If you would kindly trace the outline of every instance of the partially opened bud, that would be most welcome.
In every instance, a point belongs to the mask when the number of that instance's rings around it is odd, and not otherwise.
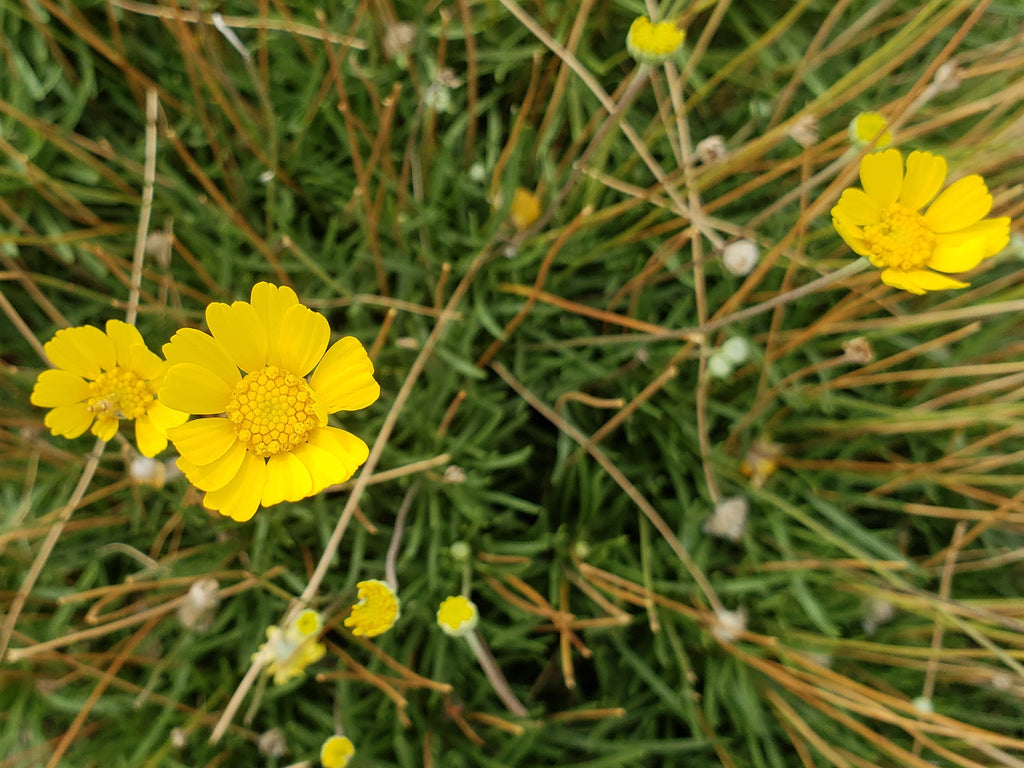
[[[627,50],[637,61],[647,64],[659,64],[665,61],[679,49],[685,39],[685,32],[677,27],[674,23],[665,21],[655,24],[645,16],[639,16],[631,23],[626,42]]]

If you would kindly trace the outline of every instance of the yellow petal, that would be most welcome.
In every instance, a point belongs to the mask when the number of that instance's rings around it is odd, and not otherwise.
[[[169,429],[168,434],[179,454],[188,461],[196,465],[206,465],[219,459],[237,442],[236,432],[232,423],[226,418],[213,417],[197,419]]]
[[[956,181],[940,194],[928,209],[924,216],[924,224],[937,233],[948,233],[968,227],[978,222],[988,214],[994,202],[982,178],[977,175],[971,175]]]
[[[231,306],[219,302],[211,303],[206,310],[207,323],[213,336],[221,345],[238,367],[247,372],[263,368],[267,363],[267,337],[258,313],[249,302],[236,301]]]
[[[162,351],[169,364],[189,363],[206,368],[212,375],[221,379],[232,388],[241,380],[238,368],[219,342],[207,333],[191,328],[185,328],[176,332],[168,343],[163,346]]]
[[[881,279],[887,285],[903,290],[920,295],[930,291],[945,290],[969,287],[969,284],[961,282],[945,276],[925,270],[918,270],[902,272],[891,269],[885,269],[881,274]]]
[[[114,348],[117,365],[128,370],[135,370],[134,357],[132,353],[132,347],[137,345],[146,346],[142,336],[135,326],[116,319],[111,319],[106,322],[106,333]]]
[[[151,381],[159,379],[167,369],[167,363],[143,344],[132,345],[129,352],[132,362],[131,370],[140,376]]]
[[[195,486],[201,490],[211,492],[222,489],[238,475],[240,471],[248,453],[244,444],[236,441],[225,454],[208,464],[200,466],[193,463],[182,457],[178,459],[177,464],[188,480]]]
[[[169,429],[183,424],[188,418],[188,414],[183,412],[172,409],[156,400],[152,402],[147,410],[147,416],[157,428],[165,432]]]
[[[311,494],[312,490],[312,478],[309,471],[301,461],[290,453],[284,452],[270,457],[267,462],[266,484],[263,490],[262,504],[265,508],[284,501],[297,501]]]
[[[313,432],[308,443],[304,447],[310,447],[321,450],[331,455],[334,460],[329,467],[326,463],[320,468],[326,471],[318,472],[317,467],[307,463],[305,453],[298,456],[313,476],[313,494],[331,485],[343,482],[351,478],[357,469],[365,462],[369,452],[366,444],[361,439],[346,431],[331,427],[323,427]],[[322,457],[314,453],[314,461]]]
[[[986,240],[985,247],[986,257],[997,254],[1009,244],[1010,217],[1000,217],[993,219],[986,219],[973,226],[960,231],[965,232],[977,231],[984,232]]]
[[[40,372],[30,397],[30,402],[34,405],[49,408],[76,403],[81,403],[89,398],[91,394],[88,383],[76,374],[64,370],[53,369]]]
[[[881,221],[882,208],[877,201],[862,190],[855,188],[847,188],[842,194],[838,202],[831,212],[833,217],[842,219],[846,222],[858,226],[877,224]]]
[[[80,436],[89,428],[93,421],[95,415],[82,403],[71,404],[59,406],[49,411],[45,417],[44,423],[54,435],[62,436],[70,439]]]
[[[140,453],[147,457],[152,457],[164,450],[167,445],[167,439],[165,431],[155,424],[152,418],[147,414],[135,419],[135,428],[136,444]]]
[[[349,471],[349,467],[342,457],[336,455],[310,442],[308,442],[296,448],[291,452],[305,467],[310,474],[312,483],[309,495],[315,494],[336,483],[343,482],[351,477],[355,470]]]
[[[208,368],[191,363],[178,363],[169,368],[159,392],[160,401],[170,408],[192,414],[214,414],[223,413],[234,389],[222,379],[211,375]]]
[[[1003,217],[998,219],[984,219],[971,226],[949,233],[944,233],[936,235],[936,247],[927,266],[943,272],[962,272],[972,269],[982,260],[998,253],[1009,242],[1009,217]]]
[[[832,221],[835,229],[845,242],[858,254],[864,256],[871,256],[870,251],[865,241],[860,235],[860,228],[848,225],[842,220],[834,217]]]
[[[903,166],[901,153],[894,149],[890,149],[882,152],[867,155],[861,160],[860,169],[860,178],[864,191],[883,208],[895,202],[900,194],[903,177]]]
[[[373,377],[373,365],[361,343],[355,337],[344,337],[329,348],[310,380],[310,384],[330,414],[339,410],[351,411],[367,407],[378,399],[381,389]]]
[[[113,344],[104,332],[90,325],[60,330],[44,347],[47,356],[55,367],[69,371],[85,379],[96,379],[102,370],[112,370],[117,363]]]
[[[965,272],[972,269],[985,258],[984,245],[985,245],[984,236],[956,244],[943,243],[940,235],[932,255],[925,266],[942,272],[953,273]]]
[[[205,494],[204,503],[208,508],[216,510],[222,514],[240,522],[250,520],[259,506],[266,478],[266,462],[260,457],[247,453],[240,469],[235,478],[221,489]]]
[[[115,416],[105,413],[100,413],[96,417],[91,429],[92,433],[102,440],[107,441],[111,440],[118,431],[119,423],[119,419]]]
[[[908,157],[906,163],[906,171],[899,197],[899,202],[907,207],[918,210],[927,205],[938,192],[946,176],[947,170],[947,164],[943,157],[920,151],[913,151]]]
[[[267,361],[269,365],[281,366],[280,347],[281,325],[284,314],[292,306],[298,304],[298,297],[292,289],[286,286],[279,286],[264,282],[259,282],[253,288],[251,294],[251,303],[260,318],[265,330],[267,338]]]
[[[327,319],[322,315],[300,304],[296,304],[289,308],[283,316],[280,329],[280,347],[279,352],[280,366],[300,377],[305,377],[323,357],[330,338],[330,329]]]

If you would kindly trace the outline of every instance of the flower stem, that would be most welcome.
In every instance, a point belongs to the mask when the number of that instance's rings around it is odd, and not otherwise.
[[[696,328],[673,332],[673,335],[690,335],[694,332],[707,333],[767,312],[779,306],[787,304],[814,293],[832,284],[859,273],[869,266],[869,261],[863,257],[835,271],[820,277],[806,284],[776,296],[766,301],[706,323]]]
[[[506,679],[479,634],[479,629],[468,633],[465,637],[493,688],[508,710],[517,716],[526,717],[528,712],[525,706],[520,702],[511,689]]]
[[[414,498],[421,485],[421,480],[417,479],[409,488],[403,500],[397,513],[392,537],[386,554],[385,567],[385,581],[394,593],[398,595],[398,586],[396,568],[396,563],[406,520]]]

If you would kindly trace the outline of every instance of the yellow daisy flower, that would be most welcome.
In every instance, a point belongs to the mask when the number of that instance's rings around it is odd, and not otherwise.
[[[881,278],[885,284],[917,294],[929,291],[968,287],[965,283],[937,273],[963,272],[974,268],[982,260],[998,253],[1009,241],[1009,217],[986,219],[994,201],[981,177],[975,174],[958,180],[936,196],[946,177],[947,167],[944,157],[914,150],[907,158],[905,172],[901,153],[893,148],[863,157],[860,166],[860,178],[863,189],[847,188],[831,212],[835,229],[854,251],[870,260],[873,265],[882,269]]]
[[[252,657],[253,661],[265,663],[267,673],[272,674],[274,685],[281,685],[294,678],[302,676],[308,666],[320,660],[326,653],[326,647],[318,641],[318,636],[323,625],[320,615],[315,611],[307,609],[303,611],[289,624],[283,630],[274,624],[266,629],[267,640]]]
[[[479,618],[478,610],[474,602],[463,596],[448,596],[440,605],[436,615],[437,624],[447,635],[455,637],[462,637],[473,631],[477,625]]]
[[[628,32],[626,42],[628,52],[638,61],[648,64],[658,64],[663,62],[676,52],[685,40],[685,32],[671,22],[665,21],[655,24],[647,16],[640,16],[633,21]]]
[[[324,768],[345,768],[355,753],[355,749],[351,740],[346,737],[334,735],[327,739],[320,749],[320,761]]]
[[[117,433],[120,418],[134,420],[137,447],[144,456],[153,457],[167,446],[166,430],[183,423],[188,415],[172,409],[157,401],[156,394],[166,371],[166,363],[148,349],[139,331],[133,326],[118,320],[109,320],[105,332],[90,325],[59,330],[43,349],[55,368],[40,373],[30,397],[31,404],[51,409],[43,421],[54,435],[75,438],[89,430],[100,439],[108,441]]]
[[[193,329],[180,329],[162,349],[170,365],[158,395],[165,405],[202,417],[167,432],[179,454],[178,466],[192,484],[205,492],[204,505],[238,521],[250,520],[258,507],[302,499],[350,478],[368,456],[367,444],[349,432],[327,425],[328,414],[365,408],[378,399],[380,388],[373,378],[373,366],[359,340],[346,336],[327,348],[331,331],[325,317],[300,304],[294,290],[264,282],[253,286],[250,302],[212,303],[205,312],[212,335]]]
[[[351,607],[351,615],[344,620],[345,626],[351,628],[355,636],[375,637],[384,633],[392,627],[400,615],[400,602],[398,597],[388,584],[379,580],[365,580],[357,584],[359,601]]]

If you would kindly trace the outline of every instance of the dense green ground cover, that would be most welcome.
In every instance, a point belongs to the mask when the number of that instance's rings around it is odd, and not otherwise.
[[[199,4],[25,0],[0,6],[0,309],[0,602],[9,649],[0,663],[0,767],[313,765],[326,736],[343,731],[357,746],[353,766],[831,766],[1018,765],[1024,757],[1021,598],[1024,250],[1019,239],[969,275],[970,289],[917,297],[882,286],[873,268],[800,295],[787,293],[854,261],[827,213],[858,172],[846,125],[862,109],[888,118],[897,147],[945,154],[953,177],[982,173],[995,197],[995,214],[1020,218],[1024,183],[1024,72],[1017,3],[709,0],[650,8],[688,30],[683,52],[669,65],[640,70],[624,49],[625,32],[644,4],[622,0],[523,3],[489,0]],[[383,395],[374,406],[343,418],[344,427],[382,448],[364,484],[263,510],[242,525],[210,512],[180,476],[154,488],[131,480],[131,427],[106,446],[86,487],[94,438],[54,438],[28,400],[46,342],[58,328],[126,317],[135,274],[140,280],[137,326],[155,350],[180,326],[202,327],[207,303],[245,299],[257,280],[290,285],[342,335],[355,335],[370,349]],[[310,603],[326,617],[328,654],[300,681],[249,687],[226,735],[210,742],[260,643],[307,586],[322,557],[331,565]],[[360,641],[343,626],[360,580],[381,578],[401,508],[408,514],[396,561],[403,615],[387,635]],[[479,605],[481,635],[529,716],[508,713],[465,642],[442,635],[433,618],[439,601],[465,589]],[[223,594],[208,622],[182,622],[178,610],[194,581],[213,576]],[[734,541],[704,531],[716,504],[736,496],[749,502],[749,520]],[[744,277],[723,267],[722,248],[744,237],[760,244],[760,266]],[[523,230],[509,223],[515,188],[536,191],[542,218]],[[722,377],[708,371],[728,339],[745,341],[750,355]],[[783,294],[778,306],[743,318],[729,316]],[[289,753],[275,756],[264,735],[279,728]],[[712,136],[723,137],[725,155],[708,155]]]

